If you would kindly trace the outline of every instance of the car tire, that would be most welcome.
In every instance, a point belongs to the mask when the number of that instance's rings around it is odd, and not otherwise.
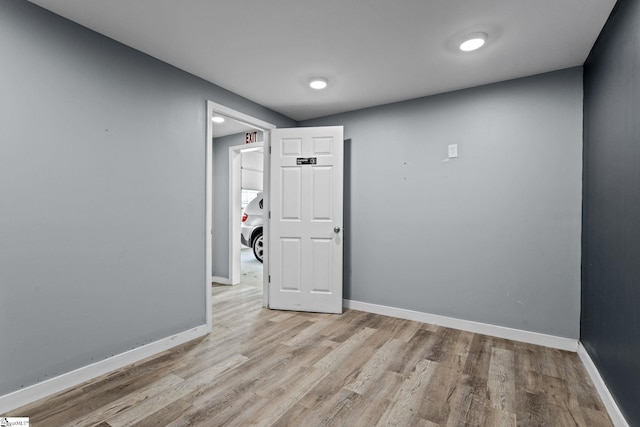
[[[261,231],[254,239],[253,242],[252,247],[255,258],[262,263],[263,263],[264,250],[264,244],[263,235]]]

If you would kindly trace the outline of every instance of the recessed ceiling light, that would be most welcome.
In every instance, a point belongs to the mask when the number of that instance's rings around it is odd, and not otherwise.
[[[487,37],[487,33],[474,33],[467,36],[465,41],[460,44],[459,48],[463,51],[468,52],[476,50],[483,46],[485,44]]]
[[[314,77],[309,80],[309,86],[314,89],[318,90],[325,89],[328,85],[328,81],[326,78],[322,77]]]
[[[217,116],[213,116],[212,121],[215,123],[223,123],[225,121],[224,117]]]

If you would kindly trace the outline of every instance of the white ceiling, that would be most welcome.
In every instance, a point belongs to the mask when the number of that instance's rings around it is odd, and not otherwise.
[[[222,123],[214,123],[212,128],[213,132],[213,137],[215,138],[247,132],[256,131],[256,129],[244,123],[231,118],[230,117],[222,116],[226,120]],[[215,114],[219,116],[221,115]]]
[[[273,0],[30,0],[43,7],[294,119],[301,120],[576,66],[583,63],[614,5],[614,0]],[[471,54],[459,52],[455,43],[462,36],[478,30],[489,34],[487,46]],[[307,86],[308,78],[318,75],[327,77],[331,85],[324,92],[314,91]]]

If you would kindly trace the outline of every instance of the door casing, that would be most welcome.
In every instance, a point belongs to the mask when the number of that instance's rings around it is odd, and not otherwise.
[[[212,273],[213,249],[212,243],[214,238],[212,226],[213,222],[213,148],[212,144],[213,138],[213,123],[211,119],[214,114],[221,115],[246,124],[250,127],[263,131],[265,136],[264,146],[267,151],[269,131],[277,127],[272,124],[228,107],[211,101],[207,101],[206,156],[206,206],[205,210],[206,220],[205,228],[206,232],[206,259],[205,266],[206,270],[205,293],[207,324],[211,330],[211,293]],[[226,282],[230,284],[239,282],[239,262],[240,258],[239,227],[238,222],[238,235],[234,236],[230,229],[228,246],[229,262],[229,276]],[[268,304],[268,270],[265,256],[264,283],[264,305]],[[232,204],[230,199],[230,224],[232,218],[240,218],[240,212],[239,203]],[[268,156],[265,155],[264,170],[265,176],[263,186],[267,189],[269,184],[268,177]],[[229,178],[230,198],[233,193],[231,191],[232,185],[239,185],[230,174]],[[237,258],[238,267],[235,273],[232,264],[233,258]],[[267,212],[265,208],[265,224],[264,229],[266,239],[267,222]],[[237,205],[237,212],[232,211],[232,207]],[[232,254],[237,246],[237,257]],[[247,148],[243,144],[240,148]]]

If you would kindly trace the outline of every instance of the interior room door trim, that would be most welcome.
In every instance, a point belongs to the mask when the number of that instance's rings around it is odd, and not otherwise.
[[[207,330],[212,331],[212,304],[211,300],[212,296],[211,286],[212,268],[212,224],[213,218],[212,214],[213,210],[213,170],[212,166],[213,158],[213,124],[212,120],[214,108],[216,104],[207,100],[206,131],[205,149],[206,153],[205,168],[206,168],[205,181],[205,274],[204,278],[205,302],[205,310]]]
[[[213,183],[212,179],[213,173],[212,169],[213,131],[213,124],[211,119],[213,114],[225,116],[248,125],[254,128],[265,132],[265,148],[267,145],[269,131],[277,127],[272,124],[228,107],[211,101],[207,101],[207,133],[206,137],[207,145],[207,164],[206,207],[206,233],[207,237],[206,246],[206,287],[205,287],[207,310],[207,321],[209,326],[211,319],[211,288],[212,276],[213,248],[212,243],[214,238],[212,226],[213,224]],[[227,283],[232,284],[235,277],[231,277],[233,274],[233,269],[231,264],[232,256],[232,243],[231,239],[235,238],[239,241],[239,237],[231,235],[230,232],[228,245],[229,267],[229,275]],[[268,186],[268,177],[265,170],[264,186]],[[230,221],[233,217],[234,213],[231,209],[232,205],[230,203]],[[238,204],[236,215],[239,219],[240,215],[240,208]],[[268,167],[267,157],[265,155],[265,167]],[[266,288],[267,282],[265,279],[264,285]],[[238,261],[240,256],[238,252]]]

